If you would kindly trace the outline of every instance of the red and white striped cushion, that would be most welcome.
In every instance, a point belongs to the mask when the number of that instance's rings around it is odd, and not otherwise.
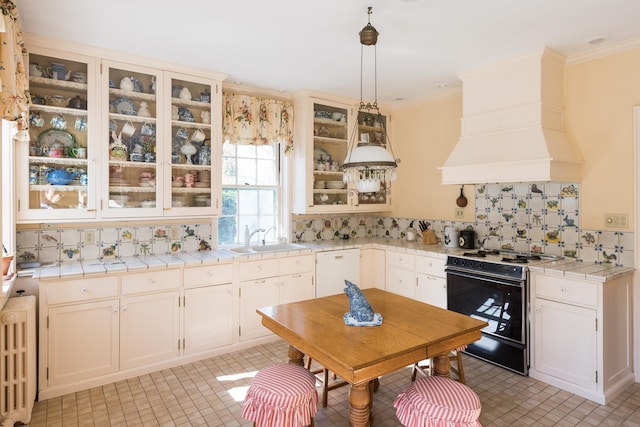
[[[481,410],[481,404],[477,394],[465,385],[445,377],[431,376],[422,378],[405,388],[394,401],[397,419],[406,427],[476,427],[481,425],[478,420]]]
[[[289,427],[295,427],[311,424],[311,418],[317,413],[318,394],[315,386],[316,378],[310,371],[301,366],[290,364],[278,364],[260,370],[254,378],[247,392],[243,405],[241,416],[245,419],[255,422],[256,427],[271,427],[276,426]]]

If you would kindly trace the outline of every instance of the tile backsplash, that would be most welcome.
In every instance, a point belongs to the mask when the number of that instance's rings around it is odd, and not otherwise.
[[[297,215],[293,218],[291,232],[292,241],[307,242],[340,239],[347,235],[351,237],[383,237],[391,239],[404,239],[406,230],[413,220],[416,230],[418,220],[426,220],[436,235],[441,237],[445,227],[451,226],[461,229],[472,227],[476,232],[476,248],[483,242],[485,248],[542,253],[556,256],[569,257],[589,263],[611,263],[617,265],[634,266],[634,232],[579,228],[580,185],[576,183],[553,183],[529,183],[476,185],[474,222],[449,221],[423,218],[410,218],[348,215],[319,218],[315,216]]]
[[[520,183],[476,185],[475,200],[475,218],[473,222],[452,221],[424,218],[408,218],[380,216],[374,214],[352,215],[293,215],[290,242],[314,242],[363,237],[379,237],[391,239],[404,239],[406,231],[412,221],[416,230],[419,220],[427,221],[437,236],[441,237],[445,227],[452,226],[461,229],[471,227],[476,231],[477,247],[483,242],[485,248],[512,250],[522,252],[536,252],[573,258],[589,263],[611,263],[617,265],[634,266],[634,232],[580,228],[580,186],[576,183]],[[17,261],[66,262],[143,255],[205,250],[216,246],[211,222],[197,222],[187,225],[125,225],[77,228],[30,229],[17,231]]]

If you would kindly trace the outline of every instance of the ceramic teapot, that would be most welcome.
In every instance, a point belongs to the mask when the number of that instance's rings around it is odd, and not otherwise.
[[[58,95],[46,95],[44,98],[46,102],[47,105],[58,107],[67,107],[68,104],[71,99],[72,98],[65,98],[64,96]]]
[[[69,172],[63,168],[59,168],[61,169],[57,169],[50,171],[47,175],[47,180],[50,184],[57,185],[66,185],[70,183],[76,176],[78,172]]]
[[[134,84],[130,78],[129,77],[126,77],[122,78],[119,84],[119,87],[121,90],[132,91],[134,90]]]
[[[73,98],[68,99],[68,106],[69,108],[82,109],[87,109],[87,100],[82,98],[78,95]]]

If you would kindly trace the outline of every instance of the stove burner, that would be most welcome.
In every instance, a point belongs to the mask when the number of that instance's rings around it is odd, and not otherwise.
[[[475,252],[465,252],[464,251],[463,256],[472,257],[484,258],[488,255],[498,255],[501,253],[497,250],[488,250],[490,251],[484,250],[479,250]]]
[[[528,263],[528,260],[526,256],[518,256],[515,258],[502,257],[502,262],[519,263],[521,264]]]

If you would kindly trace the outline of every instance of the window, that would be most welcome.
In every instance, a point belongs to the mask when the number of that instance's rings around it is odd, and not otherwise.
[[[278,144],[266,145],[247,145],[224,143],[222,158],[222,215],[218,220],[218,245],[244,243],[245,227],[252,231],[261,228],[270,232],[266,235],[260,233],[260,238],[269,241],[275,241],[277,237],[277,231],[268,229],[275,227],[278,223],[280,187],[279,170],[279,148]],[[256,242],[258,237],[254,236],[251,242]]]

